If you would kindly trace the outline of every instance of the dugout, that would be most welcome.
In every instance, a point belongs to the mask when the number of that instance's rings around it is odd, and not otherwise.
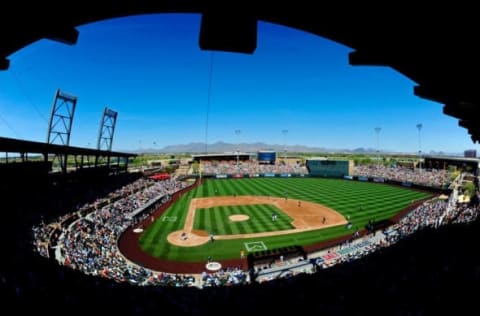
[[[285,261],[294,258],[302,257],[305,261],[307,258],[307,254],[305,250],[301,246],[295,245],[296,246],[291,246],[279,248],[263,250],[254,252],[250,252],[247,257],[249,269],[255,270],[256,267],[263,266],[267,267],[272,265],[279,261],[281,256]]]

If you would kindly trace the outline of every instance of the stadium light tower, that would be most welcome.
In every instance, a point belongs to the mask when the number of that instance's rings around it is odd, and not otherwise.
[[[421,123],[415,124],[418,131],[418,146],[419,150],[418,151],[419,156],[419,160],[420,172],[422,168],[421,163],[421,154],[422,156],[421,147],[421,130],[423,126]]]
[[[48,144],[53,144],[65,146],[70,146],[70,138],[72,126],[77,100],[77,96],[70,95],[57,89],[56,91],[54,100],[52,106],[51,114],[48,126],[47,141]],[[67,165],[68,155],[65,153],[58,153],[53,157],[52,166],[57,160],[63,174],[67,172]],[[47,154],[45,159],[49,159]]]
[[[283,129],[282,132],[282,133],[284,137],[284,164],[286,161],[286,155],[287,151],[286,144],[286,137],[288,133],[288,130],[287,129]]]
[[[237,152],[237,170],[238,172],[239,164],[239,143],[237,143],[236,154]],[[235,130],[235,134],[237,135],[237,142],[240,134],[241,134],[241,130],[240,129],[236,129],[238,130]]]
[[[377,152],[377,165],[379,165],[380,159],[380,155],[379,140],[379,136],[381,129],[381,127],[375,127],[376,138]]]

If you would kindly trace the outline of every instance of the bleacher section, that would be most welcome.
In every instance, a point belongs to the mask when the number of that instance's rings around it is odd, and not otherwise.
[[[206,161],[201,161],[202,175],[204,176],[225,177],[229,177],[241,175],[243,177],[258,177],[281,176],[304,176],[308,173],[307,168],[298,164],[263,164],[253,161],[242,161],[237,165],[237,161],[220,161],[216,162]]]
[[[288,278],[303,273],[313,273],[319,269],[329,268],[337,264],[356,260],[379,249],[392,245],[409,236],[419,230],[430,227],[436,228],[450,223],[471,221],[476,219],[479,213],[479,205],[465,206],[457,206],[454,201],[458,196],[455,188],[448,202],[440,199],[433,199],[417,207],[395,223],[388,220],[368,223],[365,231],[360,234],[356,231],[351,240],[307,254],[301,246],[295,246],[252,252],[248,255],[250,271],[242,271],[237,268],[207,273],[200,277],[192,275],[175,275],[164,273],[158,273],[126,261],[119,253],[115,242],[123,230],[149,216],[148,210],[153,206],[168,200],[169,196],[187,185],[174,179],[157,182],[143,178],[110,193],[105,196],[78,208],[75,212],[67,214],[48,224],[43,221],[33,228],[36,251],[43,256],[51,258],[52,248],[56,248],[55,254],[60,263],[88,274],[111,278],[118,282],[127,282],[138,285],[151,285],[156,284],[207,287],[222,285],[243,284],[256,280],[260,282],[282,278]],[[373,176],[386,175],[395,176],[398,180],[401,174],[408,178],[412,176],[411,171],[382,169],[377,167]],[[439,183],[435,176],[440,175],[440,180],[449,175],[442,173],[431,173],[419,178],[435,184]],[[461,182],[464,177],[460,177],[456,180]],[[273,169],[277,166],[267,166]]]

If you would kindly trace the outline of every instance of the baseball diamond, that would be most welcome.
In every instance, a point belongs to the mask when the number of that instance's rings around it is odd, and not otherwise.
[[[347,237],[364,228],[371,220],[380,221],[390,218],[420,201],[432,197],[430,193],[390,185],[333,179],[311,178],[275,178],[269,179],[252,178],[248,179],[209,179],[175,197],[170,204],[160,208],[153,214],[156,218],[177,217],[176,222],[157,220],[140,224],[146,229],[142,234],[133,234],[129,228],[119,240],[119,246],[123,254],[130,260],[159,271],[174,272],[202,272],[205,261],[209,258],[245,267],[246,263],[239,260],[239,250],[245,248],[245,243],[254,242],[262,242],[266,248],[271,249],[297,245],[307,247],[341,237]],[[233,215],[243,215],[243,220],[233,221],[229,218]],[[278,219],[274,221],[271,213],[276,213]],[[278,225],[276,229],[272,229],[272,225]]]
[[[199,208],[210,208],[215,206],[232,205],[261,205],[270,204],[274,205],[292,218],[292,229],[281,230],[255,233],[248,233],[224,235],[215,235],[215,239],[221,240],[273,236],[284,234],[289,234],[346,224],[347,220],[340,214],[328,208],[321,205],[309,202],[304,202],[299,206],[299,200],[274,197],[246,196],[239,196],[237,197],[222,197],[202,198],[192,199],[190,205],[183,230],[170,233],[167,238],[170,243],[179,246],[197,246],[208,242],[209,238],[203,235],[203,238],[193,231],[193,223],[196,212]],[[187,238],[181,238],[182,232],[186,233]],[[275,222],[267,218],[267,223]],[[201,211],[206,212],[206,210]]]

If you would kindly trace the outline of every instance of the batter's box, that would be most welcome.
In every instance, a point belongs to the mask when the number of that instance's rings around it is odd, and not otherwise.
[[[162,221],[171,222],[175,222],[177,219],[177,217],[175,216],[164,216],[163,218],[162,216]]]
[[[250,242],[244,243],[246,250],[250,252],[257,251],[267,250],[268,249],[264,242],[258,241],[260,242]]]

